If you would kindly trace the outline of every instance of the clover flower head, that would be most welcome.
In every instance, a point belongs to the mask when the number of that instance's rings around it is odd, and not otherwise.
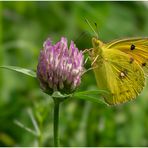
[[[72,40],[70,46],[68,49],[67,40],[65,37],[61,37],[60,41],[53,45],[51,39],[49,38],[44,42],[43,47],[43,48],[40,53],[37,69],[37,76],[40,83],[40,85],[44,92],[49,93],[56,91],[64,92],[68,92],[69,93],[73,91],[80,85],[82,73],[83,73],[83,60],[84,58],[81,50],[80,52]]]

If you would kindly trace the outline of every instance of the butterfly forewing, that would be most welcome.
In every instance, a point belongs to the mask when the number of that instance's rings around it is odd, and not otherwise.
[[[106,49],[110,49],[119,50],[131,56],[131,60],[130,63],[132,63],[132,61],[136,60],[141,67],[142,67],[144,71],[146,76],[148,76],[148,38],[133,38],[129,39],[126,39],[115,41],[108,43],[103,47]]]

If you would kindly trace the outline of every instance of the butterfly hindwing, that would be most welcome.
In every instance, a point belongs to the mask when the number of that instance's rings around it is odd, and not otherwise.
[[[106,61],[104,62],[106,74],[107,82],[106,84],[108,88],[112,95],[112,97],[106,97],[105,99],[107,103],[112,105],[117,104],[123,103],[128,101],[131,100],[135,99],[137,95],[141,92],[145,84],[145,80],[144,73],[142,69],[136,61],[134,61],[131,63],[129,63],[130,59],[130,56],[117,50],[112,50],[110,51],[105,51],[104,54],[104,59],[106,59]]]

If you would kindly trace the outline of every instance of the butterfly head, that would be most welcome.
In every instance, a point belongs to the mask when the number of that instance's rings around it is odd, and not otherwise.
[[[98,65],[98,63],[103,63],[101,62],[103,59],[103,53],[102,48],[103,50],[102,45],[103,47],[103,42],[102,42],[96,38],[94,37],[92,38],[92,42],[93,48],[91,54],[92,63],[94,63],[91,65]]]
[[[94,36],[92,39],[92,44],[94,49],[99,48],[101,48],[103,44],[103,42],[102,42],[96,38]]]

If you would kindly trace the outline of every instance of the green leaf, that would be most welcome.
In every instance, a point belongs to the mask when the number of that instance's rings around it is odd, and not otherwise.
[[[90,90],[90,91],[76,92],[73,94],[73,97],[76,98],[86,100],[97,103],[106,104],[107,106],[107,104],[103,99],[102,97],[106,95],[110,95],[108,94],[110,93],[104,90]]]
[[[7,69],[21,73],[22,73],[29,76],[36,78],[36,72],[35,71],[23,68],[14,66],[0,66],[0,68],[4,68]]]

